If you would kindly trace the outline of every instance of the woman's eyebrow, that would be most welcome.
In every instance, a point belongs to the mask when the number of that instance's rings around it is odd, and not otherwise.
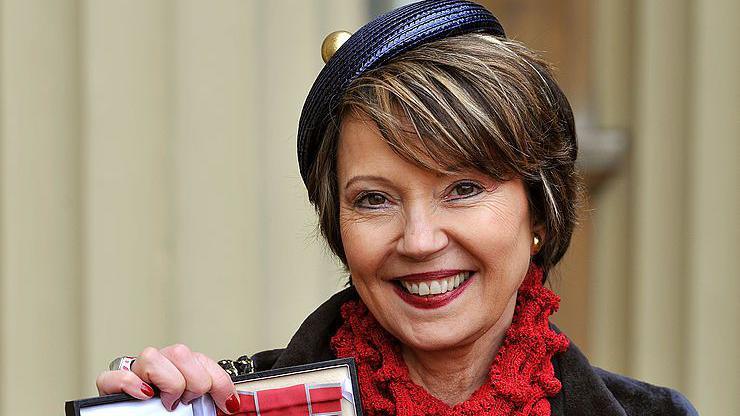
[[[351,178],[346,182],[345,186],[345,190],[349,188],[349,186],[356,182],[361,181],[369,181],[380,182],[387,185],[391,185],[391,181],[386,178],[381,176],[369,175],[358,175]]]

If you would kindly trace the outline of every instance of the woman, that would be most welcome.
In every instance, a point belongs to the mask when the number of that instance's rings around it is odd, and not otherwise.
[[[376,18],[350,37],[328,60],[307,98],[299,126],[298,150],[301,173],[319,217],[322,234],[350,273],[350,287],[331,298],[307,319],[285,349],[261,352],[252,357],[257,371],[342,357],[356,358],[363,405],[367,415],[588,414],[696,414],[681,394],[593,368],[573,344],[547,321],[560,299],[542,284],[567,249],[575,222],[579,183],[574,167],[577,150],[572,110],[545,62],[519,43],[506,40],[502,26],[485,8],[463,0],[417,2]],[[156,385],[165,407],[172,408],[209,392],[222,410],[232,414],[240,405],[229,377],[213,360],[180,344],[160,349],[146,348],[129,369],[102,373],[96,382],[102,395],[122,391],[139,398],[150,398]]]

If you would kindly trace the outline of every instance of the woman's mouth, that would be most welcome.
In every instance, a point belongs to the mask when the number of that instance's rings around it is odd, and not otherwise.
[[[443,294],[452,291],[461,285],[464,281],[468,279],[471,273],[469,272],[462,272],[450,277],[425,281],[416,281],[400,280],[401,286],[409,293],[421,296],[427,296]]]
[[[463,271],[446,276],[432,276],[436,278],[424,278],[424,276],[415,276],[412,278],[402,278],[396,281],[395,290],[399,297],[407,303],[415,307],[425,309],[432,309],[441,307],[449,303],[462,293],[476,273],[469,271]]]

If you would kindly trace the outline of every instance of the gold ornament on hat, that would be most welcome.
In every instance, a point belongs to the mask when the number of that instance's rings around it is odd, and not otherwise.
[[[323,60],[326,64],[336,52],[342,45],[352,34],[346,31],[341,30],[333,32],[326,36],[322,44],[321,49],[321,54]]]

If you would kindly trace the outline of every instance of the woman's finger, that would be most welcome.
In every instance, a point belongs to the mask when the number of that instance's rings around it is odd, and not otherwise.
[[[207,393],[211,390],[212,382],[211,377],[192,351],[186,346],[181,344],[177,344],[161,349],[160,353],[170,361],[177,368],[184,378],[186,385],[180,400],[183,403],[188,404],[193,400]]]
[[[137,375],[132,372],[124,370],[117,370],[113,371],[106,371],[100,374],[95,382],[100,395],[107,395],[121,392],[126,393],[135,398],[145,400],[154,396],[154,390],[149,384],[141,380]]]
[[[195,353],[196,358],[206,370],[209,373],[212,383],[210,394],[215,403],[221,410],[230,414],[238,411],[240,404],[236,389],[229,375],[212,359],[200,353]]]
[[[166,409],[175,410],[186,387],[186,381],[180,370],[166,357],[155,348],[149,347],[144,349],[135,362],[131,370],[134,373],[145,382],[155,386],[160,390],[160,397],[163,405]]]

